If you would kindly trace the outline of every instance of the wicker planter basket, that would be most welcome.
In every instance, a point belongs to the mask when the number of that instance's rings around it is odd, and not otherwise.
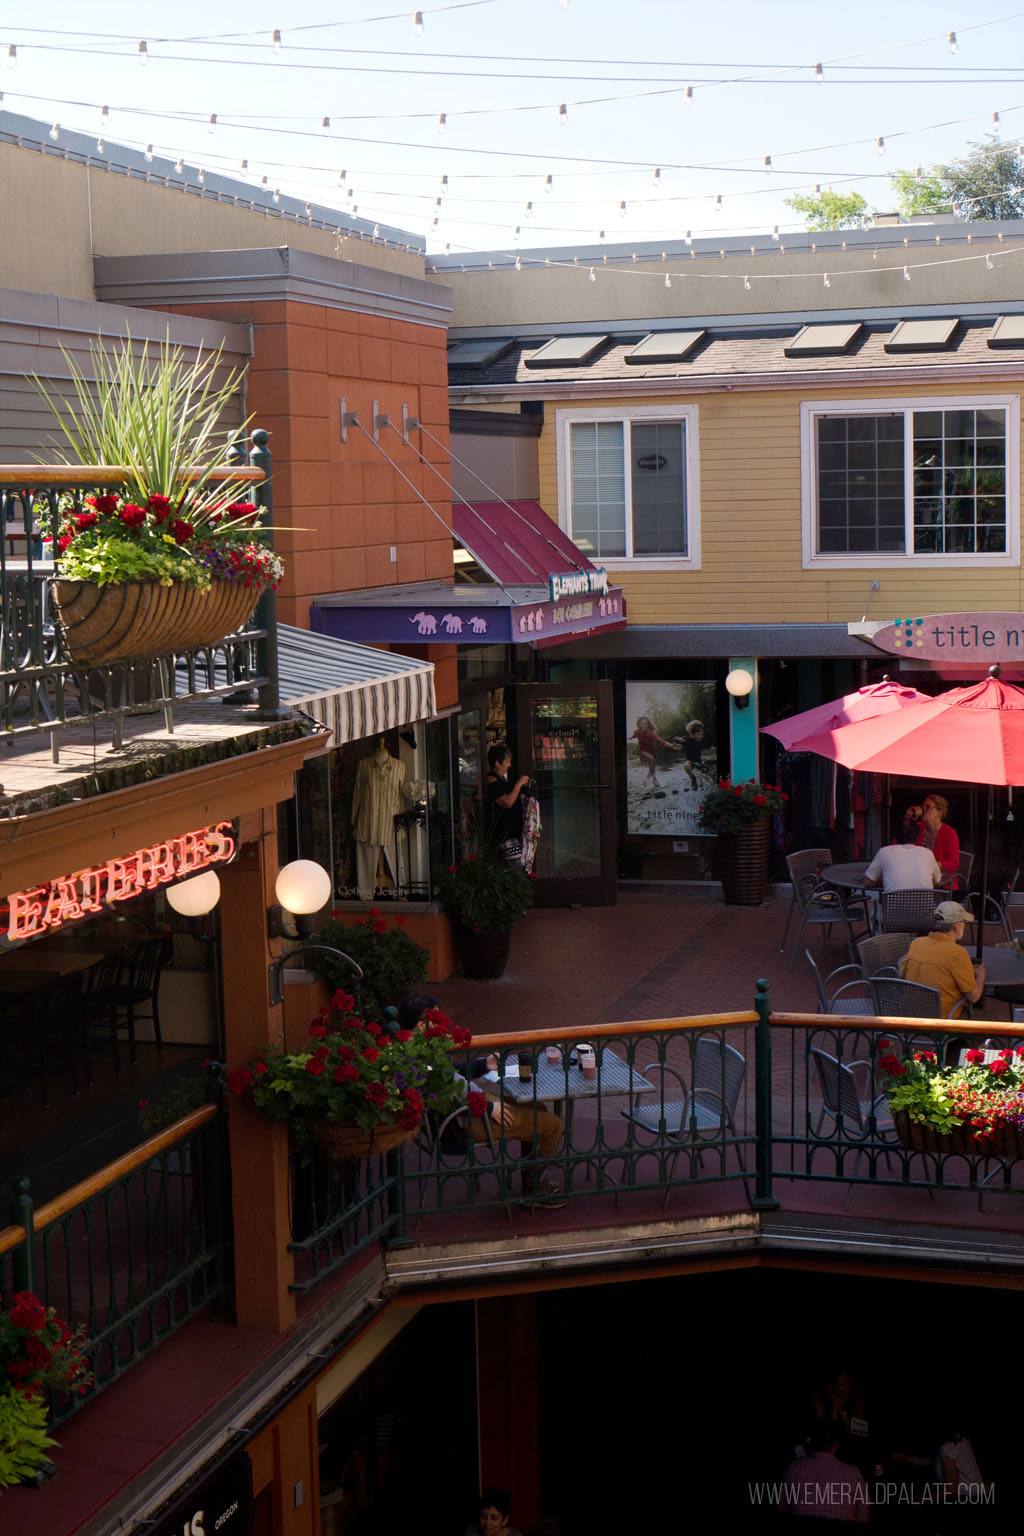
[[[379,1125],[367,1130],[350,1123],[337,1123],[324,1119],[310,1119],[309,1124],[309,1134],[314,1142],[340,1159],[362,1159],[385,1153],[414,1136],[416,1129],[406,1130],[397,1125]]]
[[[1024,1131],[1014,1127],[1004,1127],[992,1138],[979,1141],[969,1126],[954,1127],[948,1132],[939,1132],[930,1126],[911,1120],[905,1112],[897,1112],[893,1117],[899,1141],[908,1150],[938,1155],[993,1156],[1015,1157],[1024,1156]]]
[[[771,852],[771,818],[764,817],[741,826],[737,832],[719,832],[717,838],[718,874],[722,884],[725,903],[731,905],[759,906],[763,903],[766,892]]]
[[[131,661],[215,643],[240,628],[253,613],[260,591],[214,577],[207,592],[177,584],[166,586],[148,580],[101,586],[87,581],[56,578],[52,586],[66,656],[76,664],[100,664],[113,661]]]

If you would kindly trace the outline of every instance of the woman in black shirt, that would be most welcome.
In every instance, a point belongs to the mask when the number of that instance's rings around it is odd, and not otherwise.
[[[488,749],[488,771],[486,790],[491,836],[499,854],[509,861],[522,860],[523,810],[522,794],[529,782],[528,775],[521,775],[512,783],[511,778],[512,755],[506,742],[498,742]]]

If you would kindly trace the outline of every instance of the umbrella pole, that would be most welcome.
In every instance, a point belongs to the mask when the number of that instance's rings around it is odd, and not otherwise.
[[[980,963],[983,957],[984,929],[987,904],[990,824],[993,818],[993,789],[990,784],[987,788],[985,818],[982,845],[979,902],[979,920],[977,926],[976,961]]]

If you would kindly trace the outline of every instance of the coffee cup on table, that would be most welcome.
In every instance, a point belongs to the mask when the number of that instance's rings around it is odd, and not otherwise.
[[[577,1060],[581,1073],[585,1080],[591,1081],[596,1078],[597,1063],[594,1048],[588,1044],[577,1045]]]
[[[545,1049],[545,1057],[548,1064],[552,1066],[557,1066],[561,1064],[561,1051],[558,1045],[550,1044]]]

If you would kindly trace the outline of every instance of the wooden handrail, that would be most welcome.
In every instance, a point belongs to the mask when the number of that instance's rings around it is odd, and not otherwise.
[[[703,1029],[757,1024],[758,1015],[751,1011],[605,1024],[556,1029],[533,1030],[474,1036],[471,1041],[471,1048],[491,1050],[497,1047],[565,1042],[570,1039],[586,1040],[617,1037],[627,1034],[641,1035],[664,1032],[686,1032]]]
[[[16,1225],[0,1230],[0,1255],[21,1245],[25,1237],[25,1229],[19,1225]]]
[[[206,1104],[143,1143],[89,1178],[79,1182],[52,1201],[37,1209],[34,1216],[34,1230],[39,1231],[64,1215],[77,1205],[98,1194],[127,1174],[151,1161],[158,1154],[217,1116],[217,1105]]]
[[[131,471],[123,466],[82,465],[53,466],[38,465],[0,465],[0,485],[40,488],[78,488],[88,484],[119,485],[130,476]],[[218,466],[207,471],[199,469],[182,474],[183,480],[193,480],[204,474],[214,483],[232,480],[259,482],[265,478],[264,471],[257,467],[244,467]]]
[[[933,1033],[1011,1037],[1024,1039],[1024,1026],[1003,1025],[987,1020],[982,1022],[900,1017],[896,1018],[874,1015],[839,1015],[772,1012],[770,1022],[774,1025],[804,1027],[822,1030],[852,1027],[884,1034]]]

